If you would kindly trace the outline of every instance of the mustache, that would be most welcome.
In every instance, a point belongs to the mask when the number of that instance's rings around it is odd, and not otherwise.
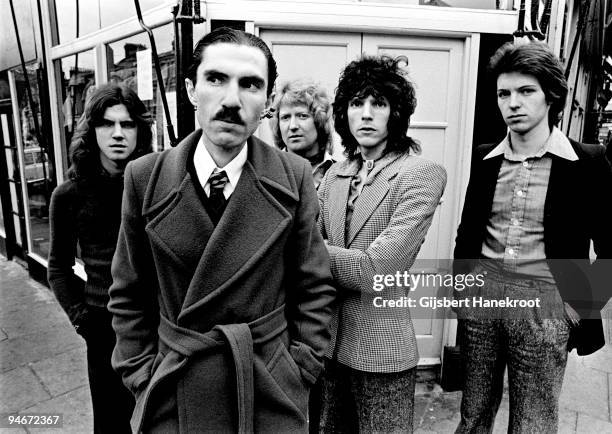
[[[213,119],[216,120],[243,125],[245,125],[239,113],[239,109],[234,108],[230,107],[224,107],[215,115]]]

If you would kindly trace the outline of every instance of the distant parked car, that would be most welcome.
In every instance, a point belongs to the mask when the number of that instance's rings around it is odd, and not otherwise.
[[[44,183],[45,177],[49,178],[49,170],[48,159],[45,154],[44,163],[43,162],[43,153],[40,147],[37,146],[33,147],[25,147],[24,150],[25,178],[28,185]]]

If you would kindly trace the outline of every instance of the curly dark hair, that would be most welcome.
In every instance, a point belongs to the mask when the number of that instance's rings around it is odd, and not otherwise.
[[[71,143],[69,153],[71,164],[67,172],[67,177],[73,180],[97,177],[102,171],[95,129],[102,121],[107,108],[120,104],[124,105],[137,126],[137,144],[134,152],[130,155],[129,160],[135,159],[152,151],[152,133],[151,129],[152,119],[146,107],[134,91],[125,86],[108,83],[101,86],[95,90],[86,104],[84,112],[78,122]]]
[[[348,64],[343,71],[336,91],[333,109],[335,128],[342,140],[346,155],[350,160],[356,157],[359,148],[358,143],[350,131],[347,114],[349,104],[352,99],[370,96],[377,98],[385,96],[391,107],[388,125],[388,135],[386,147],[383,153],[398,152],[407,152],[411,150],[416,153],[420,153],[421,148],[418,142],[407,135],[410,119],[415,110],[417,102],[414,87],[407,77],[403,67],[409,61],[404,55],[394,59],[388,56],[364,56]]]
[[[218,43],[226,43],[249,46],[261,50],[267,60],[268,70],[267,97],[271,95],[277,76],[277,65],[269,48],[263,40],[252,34],[239,30],[227,27],[220,27],[207,34],[200,39],[194,49],[190,65],[187,70],[186,74],[186,78],[190,79],[195,87],[197,79],[197,69],[202,62],[205,49],[209,46]]]
[[[501,74],[514,72],[534,76],[541,86],[547,101],[550,105],[548,120],[550,129],[559,122],[560,114],[564,109],[568,91],[567,81],[564,74],[564,69],[559,60],[545,43],[532,41],[527,43],[523,42],[519,43],[508,42],[498,49],[489,61],[488,69],[493,85],[496,86],[497,79]]]

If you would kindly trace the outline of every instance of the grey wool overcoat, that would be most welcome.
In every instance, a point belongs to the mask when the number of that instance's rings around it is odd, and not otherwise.
[[[112,269],[113,278],[109,304],[117,340],[112,362],[137,401],[132,421],[133,431],[210,432],[288,432],[305,431],[309,386],[315,382],[322,368],[321,360],[329,339],[328,325],[336,292],[331,285],[329,258],[316,224],[318,205],[309,165],[305,160],[275,149],[254,138],[248,140],[248,158],[238,183],[217,226],[213,225],[203,205],[201,186],[187,168],[201,134],[198,129],[175,148],[140,158],[126,167],[121,227]]]

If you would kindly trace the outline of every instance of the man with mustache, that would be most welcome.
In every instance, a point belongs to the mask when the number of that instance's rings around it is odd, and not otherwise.
[[[569,351],[576,347],[579,355],[591,354],[605,345],[600,310],[610,297],[610,260],[612,256],[612,215],[606,203],[612,195],[612,171],[601,146],[582,144],[568,138],[556,127],[565,104],[568,88],[562,64],[544,43],[507,43],[495,53],[489,64],[489,73],[496,86],[498,107],[509,131],[500,143],[482,145],[476,150],[456,241],[454,271],[458,274],[486,274],[484,286],[477,293],[494,299],[506,297],[530,300],[538,299],[542,307],[530,309],[507,308],[488,312],[481,308],[459,310],[459,331],[465,383],[463,390],[460,422],[456,433],[491,432],[503,393],[505,368],[508,369],[510,412],[509,433],[552,433],[558,430],[559,400]],[[598,259],[591,264],[588,257],[591,241]]]
[[[308,395],[321,370],[323,352],[329,340],[328,325],[335,293],[331,283],[328,255],[316,224],[318,205],[309,164],[305,160],[271,147],[252,136],[270,103],[277,67],[269,49],[261,39],[241,31],[222,27],[203,37],[197,44],[185,82],[201,128],[183,140],[177,147],[135,162],[126,168],[122,226],[114,262],[109,308],[118,339],[112,363],[136,398],[132,424],[134,432],[306,432]]]

